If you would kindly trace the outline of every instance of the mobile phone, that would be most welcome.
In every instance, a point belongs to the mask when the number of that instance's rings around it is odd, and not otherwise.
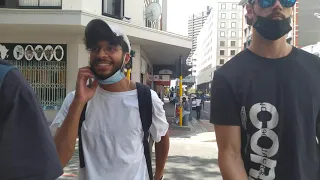
[[[88,79],[87,87],[91,88],[92,87],[93,79],[91,78]]]

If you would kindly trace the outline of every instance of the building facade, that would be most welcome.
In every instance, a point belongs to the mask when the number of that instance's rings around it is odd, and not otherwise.
[[[207,10],[199,13],[197,14],[193,14],[193,15],[189,17],[188,24],[188,35],[192,40],[192,48],[187,60],[187,63],[193,65],[192,71],[192,75],[195,75],[196,73],[196,66],[197,62],[196,56],[193,56],[195,51],[197,47],[197,39],[199,34],[205,23],[207,19],[207,18],[211,11],[211,7],[207,6]]]
[[[213,72],[218,68],[224,64],[234,56],[241,51],[242,35],[242,8],[237,5],[239,1],[231,0],[218,0],[216,5],[217,9],[213,9],[208,17],[206,22],[201,31],[198,37],[198,46],[196,51],[197,57],[197,85],[198,89],[209,88],[213,76]]]
[[[135,53],[132,63],[132,68],[131,77],[133,81],[145,83],[152,81],[153,75],[159,74],[153,70],[156,66],[174,65],[175,61],[181,55],[186,59],[190,53],[191,47],[191,39],[187,37],[163,31],[166,27],[166,0],[151,2],[158,2],[162,7],[162,13],[158,20],[152,22],[154,26],[151,27],[145,16],[145,9],[151,1],[143,0],[70,0],[18,0],[16,1],[6,0],[0,2],[0,58],[4,59],[18,67],[32,86],[36,93],[45,111],[48,121],[52,120],[60,107],[67,93],[74,90],[77,77],[78,68],[88,65],[88,53],[83,43],[84,30],[89,21],[98,18],[104,20],[109,24],[117,26],[126,32],[130,40],[132,49]],[[151,82],[150,86],[156,89],[155,84]]]

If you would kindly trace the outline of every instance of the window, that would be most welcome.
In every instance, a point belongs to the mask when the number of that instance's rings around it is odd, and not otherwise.
[[[225,32],[223,31],[220,32],[220,37],[225,37]]]
[[[220,15],[221,19],[225,19],[226,17],[226,13],[221,13],[221,17]]]
[[[124,15],[124,0],[104,0],[102,1],[103,9],[103,13],[101,14],[108,16],[119,19],[122,19]]]
[[[225,55],[225,51],[224,50],[220,50],[220,54],[221,56]]]
[[[231,16],[232,19],[236,19],[236,15],[238,15],[236,13],[232,13]]]
[[[39,8],[46,7],[44,8],[60,9],[62,6],[62,0],[16,0],[17,4],[15,4],[19,7],[26,7]],[[6,0],[0,0],[0,7],[4,5],[1,4],[4,4]],[[9,2],[9,0],[6,1]],[[13,0],[12,2],[14,2]],[[13,5],[12,3],[11,5]]]
[[[226,4],[221,4],[221,9],[226,9]]]
[[[230,55],[233,56],[235,55],[235,50],[230,50]]]
[[[221,22],[220,24],[220,28],[225,28],[225,22]]]
[[[237,9],[237,4],[232,4],[232,9]]]
[[[224,64],[224,59],[220,59],[220,60],[219,64],[222,65]]]
[[[232,31],[231,33],[231,37],[236,37],[236,32]]]
[[[232,46],[230,47],[235,47],[236,45],[236,41],[231,41],[230,45]]]
[[[66,51],[67,45],[63,44],[59,45],[33,44],[24,45],[16,44],[2,44],[5,46],[12,52],[15,51],[16,55],[8,58],[7,62],[17,67],[24,76],[25,78],[30,84],[38,98],[43,108],[47,109],[60,108],[66,95],[67,60],[67,56]]]
[[[231,28],[236,28],[236,22],[231,22]]]
[[[221,47],[225,46],[225,41],[220,41],[220,45]]]

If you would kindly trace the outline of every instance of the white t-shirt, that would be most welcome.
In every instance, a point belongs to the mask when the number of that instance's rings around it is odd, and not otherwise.
[[[201,99],[200,98],[196,98],[196,106],[201,106]]]
[[[108,92],[98,87],[94,96],[87,104],[86,119],[83,123],[82,128],[82,134],[83,148],[85,164],[85,168],[79,168],[78,177],[79,180],[104,180],[108,179],[113,180],[149,180],[146,162],[144,154],[143,143],[143,130],[139,110],[137,94],[137,90],[122,92]],[[159,142],[168,130],[168,125],[163,107],[163,103],[159,98],[155,91],[151,90],[153,108],[153,113],[152,124],[149,130],[155,142]],[[71,103],[74,97],[74,91],[67,95],[60,110],[56,116],[50,128],[53,133],[62,123],[67,115]]]

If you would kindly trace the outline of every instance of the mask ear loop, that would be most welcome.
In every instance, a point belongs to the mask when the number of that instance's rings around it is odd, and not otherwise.
[[[248,17],[247,13],[245,16],[246,21],[249,26],[252,26],[253,24],[253,19]],[[254,15],[257,16],[254,10],[254,6],[255,0],[251,0],[253,1],[249,1],[251,2],[248,4],[252,6],[252,10]]]
[[[122,72],[124,72],[125,61],[125,57],[127,55],[124,55],[124,57],[122,59],[122,64],[120,70]]]

